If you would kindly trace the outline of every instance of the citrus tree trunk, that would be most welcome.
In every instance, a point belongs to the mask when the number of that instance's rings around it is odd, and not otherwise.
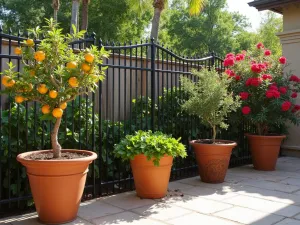
[[[87,30],[88,26],[88,8],[89,0],[82,0],[82,17],[81,30]]]
[[[57,16],[60,5],[60,0],[53,0],[52,2],[52,6],[54,10],[54,19],[56,23],[57,21]]]
[[[54,9],[54,19],[56,23],[57,21],[57,15],[58,11]]]
[[[154,8],[154,15],[152,19],[151,35],[150,38],[154,38],[156,42],[158,40],[158,36],[160,20],[161,14],[165,6],[163,5],[165,4],[164,0],[154,0],[153,6]]]
[[[53,157],[56,158],[62,157],[61,156],[61,146],[58,141],[58,133],[62,118],[57,118],[56,122],[55,123],[54,127],[51,133],[51,143],[53,151]]]
[[[73,0],[72,3],[72,12],[71,21],[70,34],[73,34],[73,30],[72,26],[73,24],[76,28],[77,31],[78,29],[78,25],[79,9],[79,0]]]

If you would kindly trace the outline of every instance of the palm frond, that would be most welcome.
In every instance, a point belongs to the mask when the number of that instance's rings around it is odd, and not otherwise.
[[[206,3],[206,0],[189,0],[189,11],[190,15],[194,16],[195,15],[199,15],[202,10],[204,7]]]

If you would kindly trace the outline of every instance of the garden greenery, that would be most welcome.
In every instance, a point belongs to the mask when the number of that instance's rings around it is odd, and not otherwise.
[[[123,160],[133,160],[136,155],[143,154],[147,157],[148,160],[153,160],[154,166],[159,166],[160,159],[165,155],[175,157],[179,156],[183,158],[187,156],[184,145],[179,142],[181,138],[177,139],[173,138],[172,137],[161,132],[143,131],[138,131],[133,135],[128,135],[123,139],[122,139],[120,143],[115,145],[115,149],[114,151],[115,155]]]
[[[225,71],[225,75],[232,81],[230,87],[236,95],[240,95],[242,102],[242,108],[239,114],[256,127],[256,134],[261,135],[269,135],[270,133],[279,132],[279,130],[286,130],[286,125],[288,121],[294,124],[300,124],[300,105],[296,105],[296,99],[300,90],[300,78],[297,76],[290,73],[284,73],[283,71],[287,65],[287,60],[284,56],[280,57],[273,56],[271,50],[265,48],[262,43],[258,43],[255,48],[248,52],[244,51],[238,54],[228,53],[224,62],[224,66],[230,67]]]
[[[188,99],[182,106],[183,110],[192,115],[198,116],[206,126],[212,127],[212,142],[214,143],[216,138],[217,132],[218,127],[226,129],[229,127],[225,122],[229,113],[236,110],[240,105],[240,101],[239,97],[234,97],[233,94],[228,91],[229,83],[232,81],[226,77],[228,76],[223,76],[214,70],[210,71],[206,69],[202,69],[201,71],[193,71],[193,74],[198,78],[198,82],[194,82],[186,77],[181,77],[181,81],[183,89],[188,95]]]

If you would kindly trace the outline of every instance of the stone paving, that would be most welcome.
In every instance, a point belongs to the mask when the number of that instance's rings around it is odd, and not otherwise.
[[[152,200],[140,199],[136,197],[135,192],[129,192],[90,201],[82,203],[78,213],[78,219],[68,225],[161,225],[165,224],[186,225],[239,225],[243,224],[252,225],[300,225],[300,158],[283,157],[278,160],[277,170],[273,172],[264,172],[254,170],[251,165],[235,168],[229,170],[226,178],[226,182],[222,184],[210,184],[202,183],[198,177],[190,178],[169,183],[169,190],[180,190],[175,193],[183,193],[184,196],[167,197],[161,200]],[[10,218],[0,219],[0,224],[21,225],[38,225],[37,215],[34,213],[24,215]]]

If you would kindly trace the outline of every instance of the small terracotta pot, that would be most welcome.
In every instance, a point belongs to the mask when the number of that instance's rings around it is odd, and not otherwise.
[[[77,217],[78,208],[80,203],[84,188],[88,171],[88,167],[91,162],[97,158],[97,154],[93,152],[81,150],[62,150],[65,152],[70,152],[83,153],[90,156],[82,158],[66,160],[35,160],[25,159],[25,157],[31,154],[36,153],[48,152],[52,150],[45,150],[43,151],[38,151],[22,153],[17,156],[17,160],[26,167],[31,189],[37,213],[38,213],[40,222],[47,224],[60,224],[72,221]]]
[[[136,191],[138,196],[142,198],[152,199],[156,199],[165,197],[167,192],[173,160],[173,156],[165,156],[161,158],[159,167],[154,165],[152,160],[148,161],[145,155],[140,154],[136,155],[134,159],[130,161],[131,166],[133,174]]]
[[[253,166],[254,164],[254,169],[258,170],[267,171],[273,171],[275,170],[278,157],[280,151],[280,147],[283,140],[283,139],[287,137],[283,135],[279,136],[265,136],[246,134],[246,135],[248,139],[252,156]]]
[[[197,139],[190,142],[193,147],[198,165],[198,169],[201,180],[206,183],[220,183],[224,182],[224,181],[229,164],[232,150],[237,144],[233,141],[221,140],[216,140],[216,142],[220,142],[225,144],[213,144],[197,143]]]

